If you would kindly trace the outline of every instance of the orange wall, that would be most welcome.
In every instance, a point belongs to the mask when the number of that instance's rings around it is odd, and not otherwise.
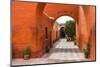
[[[14,2],[13,0],[12,5],[12,32],[13,30],[12,35],[12,39],[13,53],[13,57],[18,58],[22,58],[23,56],[23,50],[28,47],[31,49],[31,57],[38,57],[42,56],[45,51],[46,48],[48,48],[44,45],[48,45],[45,42],[45,27],[48,27],[48,36],[50,35],[50,24],[51,20],[49,20],[49,18],[43,14],[42,14],[41,10],[42,12],[42,8],[40,7],[36,7],[38,6],[42,6],[42,4],[38,5],[37,3],[25,2]],[[50,41],[50,37],[48,37],[48,41],[47,40],[48,44]]]
[[[59,29],[58,31],[59,26],[56,21],[53,26],[52,33],[52,38],[53,42],[54,42],[59,39]]]
[[[56,4],[47,4],[45,7],[44,12],[48,14],[49,16],[54,17],[55,21],[58,17],[65,15],[63,16],[70,16],[74,18],[75,20],[76,18],[76,22],[78,18],[77,14],[78,16],[78,6],[74,5],[70,5]],[[58,10],[58,8],[59,8],[59,9]]]
[[[91,45],[89,46],[91,47],[90,50],[90,58],[94,60],[95,60],[95,55],[96,55],[95,51],[96,49],[95,50],[96,46],[95,48],[96,44],[96,40],[95,42],[96,38],[96,35],[95,37],[96,33],[96,25],[95,27],[96,23],[96,19],[95,16],[96,18],[95,12],[96,14],[95,10],[96,8],[92,6],[90,7],[86,7],[84,8],[85,12],[86,20],[87,20],[88,34],[88,39]]]
[[[90,58],[93,60],[95,60],[95,44],[96,46],[95,41],[95,32],[96,34],[95,27],[95,22],[96,24],[95,15],[95,7],[93,6],[87,7],[89,6],[80,6],[79,9],[79,24],[78,22],[79,30],[79,37],[80,41],[79,39],[80,43],[79,41],[79,47],[81,48],[82,52],[83,50],[86,46],[86,43],[89,42],[90,44]]]
[[[43,13],[41,17],[42,20],[41,21],[39,25],[38,26],[38,33],[39,39],[38,43],[40,44],[40,48],[42,44],[43,45],[43,49],[42,47],[41,51],[44,50],[44,53],[48,48],[49,50],[51,45],[51,41],[52,41],[50,37],[52,34],[51,35],[52,31],[51,32],[52,28],[52,22],[51,24],[52,20]],[[45,28],[47,28],[47,39],[46,36],[46,32]]]
[[[79,6],[79,20],[78,21],[80,30],[79,28],[79,33],[80,39],[79,37],[80,41],[79,39],[80,43],[79,44],[81,49],[83,50],[85,47],[88,40],[88,34],[87,27],[87,23],[84,11],[83,6]]]
[[[20,58],[18,57],[23,57],[23,51],[26,47],[30,47],[32,51],[32,55],[33,53],[32,57],[39,56],[40,53],[38,53],[39,48],[36,44],[37,41],[36,40],[37,35],[36,37],[37,32],[36,21],[36,5],[37,5],[36,3],[26,2],[12,2],[12,32],[13,30],[12,35],[13,35],[12,38],[13,54],[14,56],[12,57]]]

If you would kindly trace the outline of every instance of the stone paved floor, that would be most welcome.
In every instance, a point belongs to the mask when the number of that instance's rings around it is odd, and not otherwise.
[[[74,42],[67,42],[66,39],[61,39],[54,44],[55,46],[51,49],[49,53],[45,54],[43,57],[39,58],[33,58],[28,60],[18,59],[14,59],[13,58],[12,63],[13,67],[15,65],[22,65],[37,64],[41,64],[50,63],[54,63],[69,62],[84,61],[89,61],[89,59],[85,59],[83,54],[75,44],[74,46]]]

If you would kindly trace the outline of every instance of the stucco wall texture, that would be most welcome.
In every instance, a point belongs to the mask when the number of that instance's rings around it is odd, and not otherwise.
[[[53,30],[57,28],[57,26],[54,27],[55,21],[55,20],[61,16],[69,16],[73,17],[76,21],[76,34],[77,44],[82,52],[83,50],[83,49],[86,45],[87,42],[90,42],[90,58],[94,60],[95,60],[95,47],[96,43],[95,42],[96,36],[95,30],[96,32],[95,26],[96,22],[95,15],[95,7],[93,6],[88,6],[72,5],[54,4],[41,3],[25,2],[17,2],[13,0],[12,3],[12,48],[13,58],[23,58],[23,50],[28,47],[31,49],[31,58],[34,57],[40,57],[48,50],[53,46],[53,42],[60,38],[59,37],[59,34],[56,35],[56,33],[58,31]],[[53,35],[54,33],[55,35]]]

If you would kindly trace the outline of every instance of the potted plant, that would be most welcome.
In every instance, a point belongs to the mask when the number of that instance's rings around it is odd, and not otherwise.
[[[88,58],[89,57],[90,49],[90,44],[88,42],[86,45],[86,48],[83,49],[85,56],[85,58]]]
[[[74,45],[76,45],[76,37],[75,36],[73,37],[74,41]]]
[[[24,59],[27,60],[30,58],[30,54],[31,54],[30,48],[25,48],[24,51]]]
[[[76,40],[74,40],[74,45],[76,45]]]
[[[85,55],[85,58],[88,58],[88,51],[85,47],[83,50]]]

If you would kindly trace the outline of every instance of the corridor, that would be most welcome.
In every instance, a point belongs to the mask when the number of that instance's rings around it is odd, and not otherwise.
[[[67,42],[66,39],[61,39],[55,43],[53,48],[51,50],[47,55],[48,56],[44,56],[49,59],[63,60],[67,60],[80,61],[84,59],[84,55],[83,54],[79,49],[78,47],[74,45],[74,42],[70,41],[71,42]]]
[[[24,65],[35,64],[39,64],[54,63],[69,62],[85,61],[87,61],[90,59],[85,59],[83,54],[79,49],[76,44],[75,46],[74,43],[75,42],[69,41],[67,43],[66,39],[62,39],[58,40],[55,44],[54,42],[54,46],[55,47],[51,48],[50,52],[44,55],[43,57],[39,58],[32,58],[28,60],[20,59],[13,59],[12,65]]]

